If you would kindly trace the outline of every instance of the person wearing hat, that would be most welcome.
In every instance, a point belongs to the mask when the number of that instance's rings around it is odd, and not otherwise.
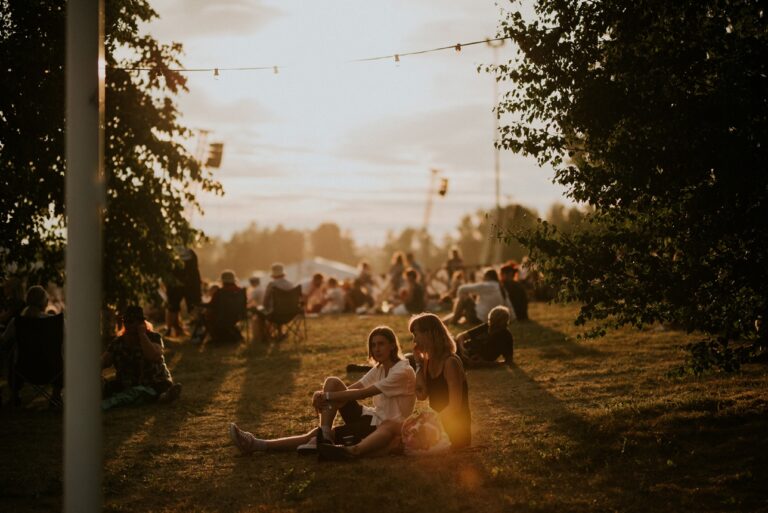
[[[235,273],[230,270],[224,270],[221,275],[221,288],[216,291],[209,302],[206,315],[208,331],[213,342],[230,343],[242,341],[242,335],[236,323],[246,318],[246,297],[245,290],[237,285]]]
[[[256,311],[258,319],[256,325],[258,329],[254,330],[254,338],[257,340],[264,340],[267,332],[267,318],[273,309],[273,302],[272,293],[275,288],[283,290],[290,290],[294,288],[294,284],[285,278],[284,267],[282,263],[273,263],[271,267],[271,280],[268,284],[265,291],[264,298],[263,307]]]
[[[102,369],[114,367],[116,373],[114,379],[104,382],[102,409],[108,409],[118,405],[152,401],[171,402],[178,398],[181,392],[182,384],[174,383],[164,358],[164,347],[161,335],[151,330],[151,326],[145,319],[143,309],[138,306],[128,306],[121,316],[122,327],[118,335],[108,346],[101,358]]]

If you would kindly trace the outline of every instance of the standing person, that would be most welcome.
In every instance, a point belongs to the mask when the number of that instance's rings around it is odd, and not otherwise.
[[[183,336],[187,335],[180,321],[181,300],[185,300],[187,312],[190,313],[201,304],[201,281],[197,256],[192,249],[178,247],[176,251],[182,265],[174,269],[172,280],[167,287],[166,334],[171,337],[175,331],[176,336]]]
[[[398,251],[393,254],[391,265],[388,272],[392,295],[397,296],[403,284],[403,274],[405,270],[405,259],[403,253]]]
[[[249,310],[252,311],[262,306],[263,304],[265,292],[263,285],[262,287],[260,277],[256,275],[252,275],[249,279],[249,288],[247,292],[247,305]]]
[[[350,459],[365,455],[385,453],[399,445],[400,430],[403,420],[411,414],[415,403],[415,373],[407,360],[403,359],[399,342],[393,330],[385,325],[372,329],[368,337],[368,355],[374,367],[358,381],[348,387],[338,377],[330,377],[325,380],[323,389],[313,393],[312,406],[320,416],[320,426],[302,435],[267,440],[256,438],[253,434],[240,429],[235,423],[229,423],[229,434],[236,447],[244,454],[260,451],[298,450],[301,454],[320,452],[321,459]],[[337,412],[341,414],[345,424],[332,428]],[[373,396],[373,407],[361,405],[358,401]],[[353,442],[350,446],[332,445],[340,442]]]
[[[528,302],[527,291],[521,282],[517,280],[519,269],[512,261],[501,267],[501,282],[507,293],[509,300],[514,311],[515,318],[519,321],[525,321],[529,320],[528,313]]]
[[[424,273],[422,268],[420,264],[415,260],[415,255],[411,252],[406,253],[406,269],[413,269],[418,273],[419,281],[424,282]]]
[[[508,306],[509,303],[506,292],[499,281],[498,273],[493,269],[487,269],[483,276],[483,281],[476,283],[470,283],[460,286],[457,291],[457,298],[454,308],[453,313],[445,318],[446,322],[459,323],[463,316],[469,324],[480,324],[486,319],[491,309],[500,305]],[[476,301],[472,296],[476,296]]]
[[[368,289],[370,293],[375,285],[374,278],[372,269],[370,265],[367,261],[363,260],[358,265],[359,271],[358,278],[362,286]]]
[[[0,329],[8,325],[11,319],[19,315],[25,307],[25,294],[22,280],[17,277],[7,277],[3,282],[3,298],[2,307],[0,307]]]
[[[456,272],[460,271],[464,271],[465,267],[459,248],[455,247],[451,249],[451,254],[448,260],[446,261],[445,268],[451,281],[450,286],[454,277]]]
[[[441,422],[451,442],[451,448],[456,449],[471,445],[471,417],[468,388],[466,377],[461,359],[456,353],[457,347],[448,330],[439,317],[429,312],[414,316],[410,321],[408,328],[413,336],[414,343],[413,354],[417,368],[416,379],[416,397],[420,400],[429,399],[429,406],[438,413]]]

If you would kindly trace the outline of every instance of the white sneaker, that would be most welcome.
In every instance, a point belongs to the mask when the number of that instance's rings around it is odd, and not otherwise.
[[[249,434],[240,430],[235,423],[230,423],[228,426],[228,432],[231,439],[234,444],[240,451],[243,455],[249,454],[254,451],[251,441],[248,437]]]
[[[317,453],[317,438],[312,436],[312,439],[307,443],[298,446],[297,449],[298,454],[303,455],[309,455]]]

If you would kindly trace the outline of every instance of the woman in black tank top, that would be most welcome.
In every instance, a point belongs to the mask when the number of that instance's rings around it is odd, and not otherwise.
[[[468,385],[461,360],[456,354],[456,345],[448,330],[439,318],[433,314],[425,313],[413,317],[409,324],[409,331],[414,335],[414,348],[413,353],[417,363],[416,395],[419,400],[429,399],[429,406],[438,413],[451,442],[452,448],[459,448],[469,446],[471,442],[471,417],[468,394]]]

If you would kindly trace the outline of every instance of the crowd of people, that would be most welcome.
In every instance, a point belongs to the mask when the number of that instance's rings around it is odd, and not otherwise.
[[[480,274],[464,265],[458,250],[453,250],[444,267],[434,274],[424,270],[411,253],[396,253],[387,272],[376,276],[368,262],[360,262],[356,277],[344,279],[317,273],[295,283],[287,278],[283,264],[273,263],[267,281],[260,275],[252,275],[244,287],[231,269],[221,272],[218,283],[202,283],[194,250],[178,249],[179,268],[163,289],[165,326],[156,331],[147,316],[151,309],[131,304],[118,315],[116,334],[104,349],[101,360],[104,371],[102,409],[132,404],[173,402],[181,396],[182,384],[175,382],[166,363],[164,337],[182,337],[197,343],[240,343],[243,339],[243,327],[255,342],[269,338],[271,317],[282,293],[296,293],[297,306],[304,315],[386,314],[411,316],[408,327],[414,342],[410,353],[404,355],[395,332],[386,325],[372,329],[366,342],[370,364],[351,366],[366,373],[350,385],[337,377],[328,377],[312,397],[311,406],[318,414],[318,424],[305,433],[264,440],[232,423],[228,435],[241,452],[295,450],[302,454],[315,453],[323,460],[344,460],[405,450],[402,436],[403,424],[414,415],[416,400],[427,400],[452,448],[462,448],[471,445],[469,392],[465,369],[513,364],[513,340],[508,323],[527,320],[529,292],[522,278],[527,269],[511,261],[497,268],[488,267]],[[7,278],[3,285],[3,300],[0,312],[0,354],[8,371],[19,338],[15,328],[20,318],[38,319],[61,313],[64,307],[60,290],[33,285],[25,291],[19,278]],[[451,335],[452,326],[465,329],[456,336]],[[62,383],[52,391],[60,401]],[[361,401],[371,397],[373,406],[361,405]],[[182,317],[182,302],[186,307],[186,315]]]

